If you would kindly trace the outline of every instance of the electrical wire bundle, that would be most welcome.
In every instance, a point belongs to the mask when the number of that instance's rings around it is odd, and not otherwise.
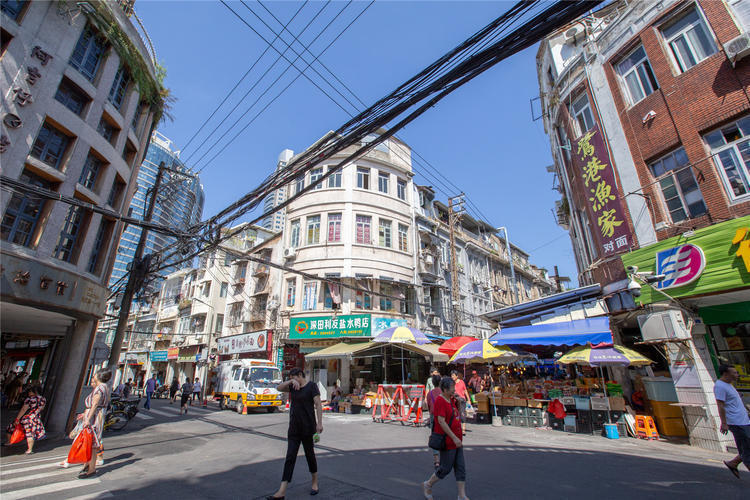
[[[573,2],[561,0],[547,4],[547,8],[540,8],[541,2],[534,0],[518,2],[506,12],[394,90],[295,157],[285,169],[273,172],[257,187],[212,217],[193,228],[200,242],[196,251],[183,258],[182,262],[187,262],[199,254],[238,234],[239,230],[222,232],[218,229],[226,227],[258,206],[266,195],[290,183],[316,166],[353,145],[357,148],[315,181],[301,189],[271,210],[264,212],[248,223],[253,224],[283,208],[324,181],[343,167],[393,136],[449,94],[501,61],[534,44],[559,27],[577,18],[599,4],[602,0],[592,0]],[[315,81],[301,70],[270,42],[268,43],[304,76],[323,91]],[[222,1],[226,7],[246,25],[258,33],[239,13]],[[406,113],[403,118],[384,132],[376,134],[380,130]],[[375,139],[363,144],[363,138],[376,133]]]

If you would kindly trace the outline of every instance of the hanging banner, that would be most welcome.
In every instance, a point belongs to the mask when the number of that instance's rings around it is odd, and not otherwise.
[[[366,337],[371,336],[371,323],[369,314],[361,315],[345,315],[321,317],[291,318],[290,323],[290,339],[312,339],[346,337]]]
[[[198,357],[198,346],[188,346],[190,347],[181,348],[177,360],[182,363],[184,362],[191,363],[196,362]]]
[[[407,327],[408,325],[406,319],[400,318],[372,317],[372,336],[375,337],[387,329],[394,327],[402,326]]]
[[[573,142],[571,151],[573,167],[582,180],[587,199],[586,205],[592,232],[597,243],[600,257],[607,257],[629,250],[633,242],[615,180],[615,174],[601,131],[598,124]]]
[[[179,348],[177,347],[172,347],[167,349],[167,359],[170,360],[177,360],[179,355]]]
[[[264,352],[267,348],[268,332],[265,330],[226,337],[217,338],[218,350],[218,354],[223,355],[236,354],[250,352]]]

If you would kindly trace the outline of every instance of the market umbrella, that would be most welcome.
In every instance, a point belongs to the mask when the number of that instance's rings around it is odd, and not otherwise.
[[[439,348],[439,352],[443,353],[451,357],[456,353],[458,349],[471,342],[477,340],[476,338],[467,336],[457,336],[449,339],[444,342]]]
[[[413,344],[422,345],[431,343],[424,333],[414,328],[402,326],[396,326],[385,330],[372,339],[375,342],[395,344]],[[402,355],[401,359],[402,385],[404,382],[403,348],[400,348]]]
[[[462,363],[466,364],[475,363],[492,363],[511,362],[516,361],[524,356],[517,353],[507,346],[493,346],[487,339],[471,341],[458,349],[454,355],[450,358],[449,363]],[[496,416],[496,408],[494,394],[494,387],[490,387],[491,395]],[[490,368],[490,376],[493,386],[495,381],[492,381],[492,371]]]
[[[612,344],[601,344],[594,346],[587,344],[588,345],[576,347],[558,359],[555,363],[562,364],[574,364],[585,365],[599,368],[602,381],[602,387],[606,398],[607,395],[606,386],[603,371],[603,366],[644,366],[652,364],[653,361],[633,350],[626,347]]]

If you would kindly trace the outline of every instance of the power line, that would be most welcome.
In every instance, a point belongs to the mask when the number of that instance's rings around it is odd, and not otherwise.
[[[225,96],[222,100],[214,109],[208,117],[200,126],[183,147],[183,152],[189,146],[198,134],[202,131],[205,126],[213,117],[241,83],[250,73],[270,49],[270,47],[267,47],[256,59],[247,71],[240,78],[229,92]],[[291,23],[307,4],[310,0],[305,0],[300,7],[285,25],[285,27]]]

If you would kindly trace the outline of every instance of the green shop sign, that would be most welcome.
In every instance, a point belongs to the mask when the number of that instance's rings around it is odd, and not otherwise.
[[[694,296],[750,287],[750,215],[694,231],[695,235],[687,236],[683,235],[671,238],[650,246],[622,255],[622,259],[624,267],[637,266],[640,272],[652,272],[657,275],[664,275],[664,279],[653,285],[642,285],[640,297],[636,299],[641,305],[668,300],[660,291],[677,298]]]
[[[290,321],[290,339],[316,339],[346,337],[367,337],[371,336],[371,321],[369,313],[361,315],[345,315],[318,317],[292,318]]]

